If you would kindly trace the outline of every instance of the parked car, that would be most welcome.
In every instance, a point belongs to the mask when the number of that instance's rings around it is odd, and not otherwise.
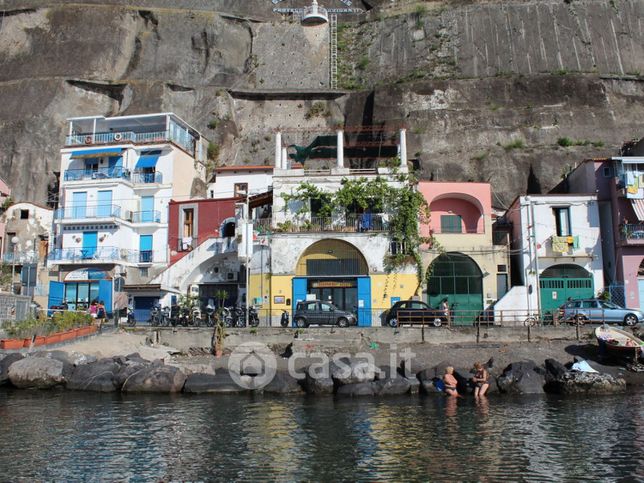
[[[568,301],[559,308],[559,319],[568,322],[572,322],[583,323],[587,322],[612,323],[624,324],[629,326],[633,326],[644,321],[644,313],[637,309],[623,308],[609,301],[593,298],[595,299],[584,299]]]
[[[396,327],[402,324],[413,324],[430,323],[437,327],[448,323],[448,314],[443,310],[430,307],[427,303],[415,300],[405,300],[396,302],[387,313],[385,319],[385,324],[391,327]]]
[[[336,325],[340,327],[347,327],[353,325],[357,325],[357,317],[352,313],[347,311],[341,310],[330,303],[316,300],[311,300],[307,301],[299,301],[296,306],[296,310],[293,319],[296,326],[300,328],[304,328],[310,325]]]

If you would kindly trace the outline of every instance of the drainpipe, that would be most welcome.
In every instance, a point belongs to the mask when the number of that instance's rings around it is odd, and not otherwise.
[[[527,205],[527,213],[526,215],[528,223],[528,248],[529,262],[528,267],[524,267],[525,276],[525,280],[527,287],[527,304],[528,316],[530,315],[531,305],[531,294],[529,290],[530,282],[529,278],[530,272],[529,268],[532,264],[533,254],[533,250],[531,234],[531,228],[532,224],[531,215],[530,204],[530,200],[529,196],[524,198]],[[523,216],[522,212],[521,203],[520,206],[521,217]],[[521,236],[523,239],[523,232]]]
[[[536,230],[534,210],[534,204],[530,201],[529,207],[531,212],[532,224],[532,242],[534,245],[535,265],[536,279],[536,286],[537,308],[539,317],[541,317],[540,285],[539,268],[539,259],[537,243],[536,236]]]
[[[281,150],[281,161],[282,169],[288,169],[288,160],[287,149],[286,147],[282,147]]]
[[[94,118],[93,123],[92,141],[92,144],[96,143],[95,142],[96,128],[96,118]]]
[[[341,130],[337,130],[337,168],[343,168],[344,166],[344,154],[343,135],[343,131]]]
[[[278,131],[275,136],[275,168],[278,169],[284,169],[282,166],[281,157],[282,153],[281,152],[282,137],[280,131]]]
[[[406,135],[406,129],[400,129],[400,137],[399,141],[400,145],[400,167],[404,169],[407,165],[407,158]]]

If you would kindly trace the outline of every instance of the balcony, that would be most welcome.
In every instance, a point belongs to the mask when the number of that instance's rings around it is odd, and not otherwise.
[[[163,181],[162,173],[158,172],[148,172],[134,171],[131,176],[131,181],[135,184],[161,184]]]
[[[151,210],[149,211],[139,211],[131,213],[131,223],[160,223],[161,219],[160,212]]]
[[[56,248],[49,253],[49,261],[60,263],[90,263],[94,262],[101,263],[109,263],[122,262],[135,264],[142,263],[153,263],[153,251],[143,251],[126,249],[115,247],[86,247],[84,248]]]
[[[388,215],[384,214],[351,214],[341,217],[313,217],[306,219],[292,219],[276,223],[274,219],[268,218],[254,220],[254,226],[261,233],[265,233],[271,231],[275,232],[298,233],[344,232],[355,233],[363,233],[384,232],[388,231]]]
[[[169,142],[173,142],[192,155],[194,155],[194,139],[191,137],[182,136],[175,134],[170,131],[137,132],[126,130],[128,131],[96,132],[97,133],[88,132],[78,133],[66,136],[65,146],[78,146],[120,144],[128,143],[137,144],[155,144]]]
[[[112,167],[114,168],[100,168],[96,170],[80,169],[73,169],[64,171],[63,181],[105,180],[103,179],[121,179],[130,180],[130,171],[125,169]]]
[[[54,220],[67,221],[73,220],[75,221],[93,219],[106,219],[121,218],[121,207],[118,205],[110,205],[71,206],[57,209],[54,213]]]
[[[589,249],[583,248],[580,247],[580,238],[578,235],[560,236],[552,235],[547,241],[540,250],[539,256],[554,258],[563,257],[582,257],[591,255]]]
[[[629,245],[644,245],[644,224],[620,224],[620,235],[622,241]]]
[[[31,253],[32,254],[19,253],[15,253],[9,252],[2,254],[2,261],[7,264],[15,264],[19,265],[26,264],[34,264],[38,263],[38,255]]]

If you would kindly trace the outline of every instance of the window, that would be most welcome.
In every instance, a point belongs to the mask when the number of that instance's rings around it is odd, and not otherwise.
[[[427,306],[427,305],[421,302],[411,302],[410,307],[412,309],[420,309],[420,310],[429,308]]]
[[[234,186],[234,195],[235,197],[242,196],[246,196],[248,193],[248,183],[235,183]]]
[[[320,310],[323,312],[328,312],[332,311],[332,309],[330,305],[325,303],[321,303],[320,306]]]
[[[194,232],[194,209],[183,209],[183,220],[184,218],[183,227],[183,237],[185,238],[193,236]]]
[[[611,167],[607,166],[606,166],[604,167],[603,168],[603,176],[607,178],[610,178],[612,175],[612,171]]]
[[[317,303],[315,302],[311,302],[306,304],[305,303],[304,310],[309,311],[316,311],[317,309]]]
[[[462,233],[462,219],[460,215],[441,215],[441,233]]]
[[[556,232],[557,236],[568,236],[572,235],[570,223],[570,211],[569,207],[563,207],[559,208],[553,208],[553,213],[555,217],[556,228]]]
[[[29,217],[29,210],[20,210],[20,219],[28,219]]]
[[[497,271],[500,272],[504,273],[507,272],[507,266],[504,264],[500,265],[497,265]]]

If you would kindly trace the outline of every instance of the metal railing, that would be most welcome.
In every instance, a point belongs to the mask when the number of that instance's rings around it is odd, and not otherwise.
[[[130,179],[130,171],[120,167],[114,167],[112,168],[101,168],[93,170],[83,169],[75,169],[65,170],[63,177],[64,181],[101,180],[102,179]]]
[[[620,224],[620,232],[622,239],[629,241],[634,241],[644,243],[644,224]]]
[[[453,228],[455,229],[450,229],[444,230],[440,227],[430,228],[430,234],[452,235],[469,234],[485,234],[485,228],[484,224],[481,228],[477,227],[470,227],[464,226],[459,229]]]
[[[2,262],[9,264],[9,263],[22,264],[29,264],[38,263],[39,259],[37,254],[15,253],[11,252],[7,252],[2,255]]]
[[[111,262],[119,261],[136,264],[137,263],[151,263],[154,259],[154,251],[143,251],[119,248],[117,247],[100,247],[68,248],[57,248],[52,250],[49,254],[49,260],[56,262],[86,262],[90,261]]]
[[[87,219],[110,218],[121,218],[121,206],[112,204],[102,204],[100,205],[66,206],[66,207],[57,209],[54,213],[54,219],[63,220],[76,220]]]
[[[100,132],[94,133],[90,132],[68,135],[65,142],[67,146],[90,145],[116,144],[127,143],[157,143],[169,141],[173,142],[181,147],[191,154],[194,154],[194,140],[186,140],[174,135],[171,132],[165,131],[145,132],[124,131],[112,132]]]
[[[148,211],[137,211],[131,213],[131,223],[161,223],[161,218],[160,211],[152,210]]]
[[[275,222],[273,218],[268,218],[253,220],[254,225],[261,233],[269,231],[293,233],[320,232],[353,232],[357,233],[368,232],[380,232],[387,231],[389,227],[388,216],[383,214],[352,214],[342,217],[312,217],[308,219],[292,219],[281,222]]]
[[[162,183],[163,178],[161,173],[156,171],[151,173],[142,172],[138,171],[134,171],[131,176],[131,181],[135,184],[150,184],[155,183],[159,184]]]

